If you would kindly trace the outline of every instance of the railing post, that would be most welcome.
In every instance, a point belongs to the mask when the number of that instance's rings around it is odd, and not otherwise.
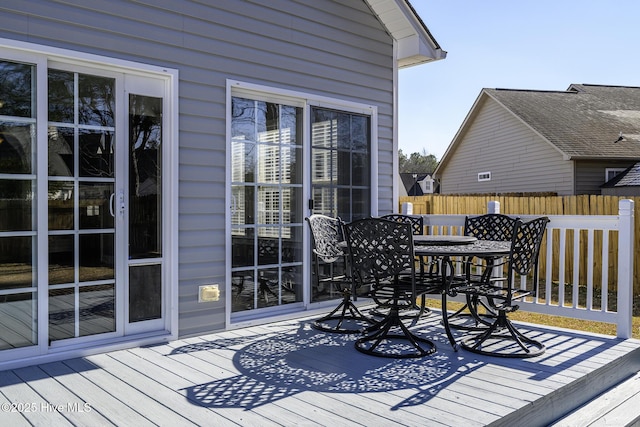
[[[617,301],[617,337],[626,339],[632,337],[633,281],[634,238],[634,201],[629,199],[623,199],[619,201],[619,221],[618,244],[618,266]]]
[[[491,214],[499,214],[500,212],[500,202],[498,201],[489,201],[488,204],[488,213]]]
[[[412,215],[413,213],[413,204],[410,202],[403,202],[401,206],[401,214],[406,215]]]

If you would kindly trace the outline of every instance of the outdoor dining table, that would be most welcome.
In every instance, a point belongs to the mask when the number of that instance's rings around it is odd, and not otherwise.
[[[447,309],[447,297],[455,295],[455,282],[461,283],[465,280],[464,276],[456,276],[455,269],[451,258],[492,257],[507,256],[510,252],[511,242],[500,241],[480,240],[467,236],[425,236],[414,236],[414,252],[417,257],[430,257],[440,263],[439,269],[432,279],[440,282],[440,289],[442,297],[442,309],[443,325],[448,338],[454,350],[457,351],[458,345],[450,330]]]

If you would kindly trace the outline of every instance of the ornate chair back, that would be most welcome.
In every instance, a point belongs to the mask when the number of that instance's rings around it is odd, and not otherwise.
[[[424,234],[423,230],[424,230],[423,216],[413,216],[401,214],[388,214],[383,216],[380,218],[401,222],[406,222],[412,225],[412,233],[415,235],[420,235]]]
[[[344,228],[350,255],[352,274],[359,285],[376,285],[383,281],[395,282],[397,275],[409,269],[415,273],[412,228],[409,223],[380,218],[366,218],[344,225]]]
[[[473,217],[467,216],[465,219],[464,234],[468,236],[472,236],[480,240],[511,241],[515,223],[518,218],[509,216],[502,214],[487,214]]]
[[[537,276],[537,267],[542,239],[547,225],[549,221],[549,217],[540,217],[526,222],[518,220],[514,229],[512,240],[511,251],[509,259],[510,270],[520,275],[526,275],[533,271],[535,284]],[[513,280],[511,273],[508,280]]]
[[[314,214],[306,218],[310,228],[312,237],[313,253],[326,263],[332,263],[345,256],[345,254],[339,243],[344,240],[342,231],[343,223],[339,218],[334,218],[320,214]]]

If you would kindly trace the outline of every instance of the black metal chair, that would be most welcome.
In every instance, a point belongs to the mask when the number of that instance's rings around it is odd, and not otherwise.
[[[374,321],[361,313],[352,301],[352,295],[355,295],[355,286],[351,277],[348,273],[346,246],[344,242],[343,223],[339,218],[333,218],[320,214],[314,214],[306,218],[311,230],[313,249],[313,271],[316,290],[322,287],[336,290],[342,294],[342,299],[339,305],[327,315],[315,320],[312,324],[314,328],[327,332],[350,333],[360,332]]]
[[[400,275],[408,270],[412,272],[411,277],[415,277],[415,261],[411,224],[379,218],[366,218],[344,225],[345,234],[349,251],[351,271],[355,282],[361,286],[371,286],[375,289],[383,287],[394,290],[385,317],[367,329],[364,336],[358,339],[355,344],[356,349],[366,354],[384,357],[401,358],[422,357],[437,351],[433,341],[414,335],[403,323],[400,314],[401,306],[406,299],[407,291],[415,297],[417,293],[414,279],[408,282],[400,280]]]
[[[387,214],[380,217],[382,218],[400,222],[406,222],[410,224],[412,228],[413,235],[419,235],[424,234],[424,224],[422,216],[414,216],[402,214]]]
[[[388,214],[381,217],[392,221],[402,222],[410,224],[413,235],[422,235],[424,230],[423,221],[423,216],[414,216],[402,214]],[[381,287],[372,292],[371,296],[375,303],[380,307],[385,307],[392,299],[394,290],[389,288]],[[416,301],[411,300],[412,295],[408,294],[402,308],[409,310],[417,309],[417,312],[408,314],[411,317],[418,317],[422,315],[427,311],[426,304],[426,296],[422,295],[420,306],[416,306]],[[419,262],[420,274],[424,274],[425,268],[430,265],[424,261],[421,256],[415,258]],[[402,276],[410,276],[412,271],[407,271]]]
[[[511,242],[514,226],[518,218],[502,214],[486,214],[477,216],[469,216],[465,217],[464,235],[475,237],[479,240],[504,241]],[[491,320],[496,314],[488,303],[487,305],[477,294],[466,294],[466,304],[448,317],[450,328],[466,330],[476,330],[483,329],[491,324]],[[465,260],[465,270],[472,281],[483,283],[492,280],[492,276],[498,267],[506,262],[503,258],[493,257],[484,257]],[[484,313],[480,313],[480,307]]]
[[[530,288],[534,290],[538,279],[538,260],[541,243],[549,220],[547,217],[540,217],[524,223],[518,219],[513,228],[510,253],[508,257],[506,273],[504,279],[475,281],[469,278],[466,284],[457,288],[456,292],[470,293],[477,296],[486,297],[491,309],[496,313],[495,317],[485,330],[465,337],[460,343],[463,348],[476,353],[505,357],[515,357],[520,358],[537,356],[545,352],[545,347],[541,342],[525,336],[516,328],[508,318],[508,314],[516,311],[519,307],[516,302],[527,296],[533,294],[531,290],[516,288],[514,284],[517,277],[532,275],[533,284]]]

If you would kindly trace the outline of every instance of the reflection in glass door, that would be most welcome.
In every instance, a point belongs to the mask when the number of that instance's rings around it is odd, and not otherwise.
[[[47,60],[46,56],[2,51],[9,55],[18,55],[20,60],[0,59],[0,357],[34,353],[26,347],[60,347],[98,339],[111,339],[135,333],[168,330],[163,245],[162,150],[163,133],[167,128],[164,116],[166,82],[165,78],[120,73]]]
[[[371,121],[370,116],[323,108],[313,107],[311,111],[311,201],[312,213],[322,214],[333,217],[339,217],[346,222],[370,216],[371,212]],[[321,281],[312,280],[311,302],[316,302],[331,299],[341,298],[342,294],[334,289],[325,288]]]
[[[115,194],[115,78],[51,69],[48,72],[48,235],[49,259],[48,277],[49,289],[49,340],[53,341],[112,332],[116,331],[115,302],[116,297],[115,256],[115,217],[118,213],[114,204]]]
[[[165,295],[163,291],[162,268],[163,247],[162,242],[162,172],[163,98],[134,94],[130,94],[128,99],[129,113],[128,127],[129,179],[127,204],[128,226],[128,260],[127,325],[127,332],[158,329],[163,326],[163,311]],[[160,92],[163,84],[158,82]]]
[[[36,219],[36,164],[35,160],[36,146],[36,101],[34,85],[36,78],[36,65],[0,59],[0,270],[0,351],[32,346],[38,344],[37,317],[38,308],[37,296]]]
[[[302,260],[303,226],[302,170],[302,108],[283,104],[237,97],[233,97],[231,118],[232,234],[232,285],[231,290],[232,312],[236,313],[303,302]]]

